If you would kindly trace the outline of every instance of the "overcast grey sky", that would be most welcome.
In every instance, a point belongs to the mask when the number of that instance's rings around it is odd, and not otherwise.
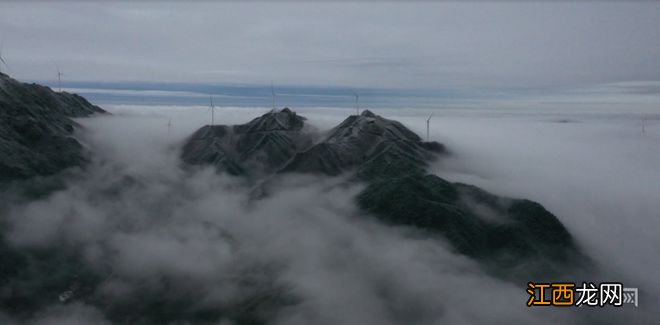
[[[314,2],[249,3],[97,2],[92,3],[0,2],[0,38],[4,43],[3,54],[10,67],[9,74],[22,79],[53,80],[58,65],[70,80],[119,81],[123,80],[265,84],[273,80],[278,84],[443,89],[568,87],[630,81],[660,80],[660,2],[598,2],[590,1],[581,3],[502,2],[490,3],[442,3]]]

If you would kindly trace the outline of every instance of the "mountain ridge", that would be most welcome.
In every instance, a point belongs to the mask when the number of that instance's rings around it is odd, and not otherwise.
[[[584,257],[572,236],[556,216],[535,201],[500,197],[472,185],[451,182],[426,172],[429,164],[445,155],[449,154],[445,146],[437,142],[426,142],[398,121],[390,120],[366,110],[359,115],[352,115],[314,141],[301,124],[306,120],[288,109],[280,111],[272,111],[251,121],[249,125],[268,125],[273,113],[299,118],[297,123],[287,125],[278,136],[295,135],[298,139],[308,137],[307,146],[287,147],[287,159],[280,159],[260,173],[262,182],[257,178],[257,199],[267,195],[275,178],[290,174],[304,174],[326,176],[348,175],[348,181],[366,182],[366,188],[356,196],[356,203],[362,211],[380,221],[391,225],[417,228],[447,240],[456,252],[478,260],[497,273],[506,276],[506,270],[515,270],[523,262],[528,264],[528,271],[534,274],[552,273]],[[232,165],[228,166],[224,161],[215,162],[198,158],[197,163],[214,165],[218,171],[244,177],[247,173],[232,173],[232,166],[248,166],[239,157],[233,156]],[[182,156],[185,162],[193,154],[205,155],[204,150],[192,151],[185,149],[199,139],[198,132],[210,126],[205,126],[193,134],[185,145]],[[249,130],[238,137],[249,137],[251,133],[269,133],[274,131],[238,125],[232,127]],[[227,152],[237,151],[242,143],[252,148],[252,142],[233,139],[230,146],[222,148]],[[295,141],[288,139],[282,142],[283,147]],[[228,135],[217,133],[220,141]],[[268,155],[268,151],[260,151],[262,155]],[[213,126],[225,128],[229,126]]]
[[[45,86],[20,82],[0,72],[0,182],[31,178],[35,176],[45,176],[52,175],[70,167],[81,166],[88,162],[87,152],[81,144],[73,136],[74,129],[81,126],[70,118],[85,117],[99,113],[106,113],[103,109],[90,103],[81,96],[64,92],[56,92]]]

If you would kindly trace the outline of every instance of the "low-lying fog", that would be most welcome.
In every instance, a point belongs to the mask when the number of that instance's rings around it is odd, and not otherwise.
[[[72,245],[83,248],[88,262],[100,269],[112,269],[112,275],[100,289],[102,294],[118,300],[145,289],[165,295],[192,295],[199,306],[230,305],[258,291],[280,286],[300,300],[272,316],[275,324],[415,324],[586,323],[651,322],[658,319],[657,309],[660,280],[656,275],[660,257],[660,122],[657,115],[595,111],[517,110],[434,110],[429,138],[446,144],[452,153],[430,168],[434,173],[452,180],[474,184],[500,195],[535,199],[560,218],[584,249],[600,265],[606,278],[574,279],[574,281],[622,281],[626,287],[638,287],[641,294],[639,307],[571,308],[527,307],[526,280],[511,284],[488,276],[473,261],[451,253],[443,242],[417,237],[402,229],[384,226],[360,216],[351,199],[362,187],[325,192],[328,184],[338,180],[289,177],[272,197],[247,206],[247,191],[238,180],[214,174],[210,168],[189,174],[183,171],[178,160],[179,146],[190,133],[210,121],[210,113],[206,107],[144,107],[120,106],[106,108],[114,115],[79,120],[87,128],[78,135],[94,153],[94,161],[84,174],[69,182],[68,188],[39,201],[13,208],[10,215],[10,241],[17,245]],[[36,324],[104,323],[104,317],[93,307],[78,303],[63,305],[56,302],[33,319]],[[429,110],[398,109],[372,109],[374,113],[398,120],[424,137]],[[322,131],[336,125],[354,109],[311,109],[296,110]],[[216,108],[216,124],[244,123],[268,110],[255,108]],[[642,115],[648,120],[642,135]],[[163,289],[161,279],[172,285]],[[256,284],[246,287],[240,279]]]

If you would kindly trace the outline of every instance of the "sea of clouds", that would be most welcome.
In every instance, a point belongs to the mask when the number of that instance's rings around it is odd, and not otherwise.
[[[40,200],[13,205],[7,214],[9,243],[18,247],[47,247],[57,245],[80,248],[88,264],[108,274],[97,294],[111,300],[134,299],[145,292],[168,296],[190,296],[194,308],[228,308],[250,297],[278,290],[293,298],[294,302],[275,311],[264,311],[274,324],[434,324],[527,323],[563,324],[641,322],[656,321],[660,281],[655,275],[660,258],[660,119],[647,112],[594,110],[442,109],[372,109],[377,114],[400,121],[423,137],[426,133],[426,118],[433,112],[429,138],[446,144],[451,154],[435,163],[429,170],[447,179],[478,185],[498,195],[536,199],[559,218],[602,271],[585,281],[622,281],[626,287],[638,287],[641,294],[639,308],[583,308],[527,307],[526,278],[517,283],[494,278],[482,270],[477,262],[453,253],[444,241],[424,237],[402,228],[385,226],[363,215],[352,201],[363,185],[337,186],[343,179],[294,176],[283,179],[271,196],[260,201],[249,200],[251,188],[238,179],[216,174],[210,167],[190,171],[182,168],[178,153],[187,136],[211,120],[207,107],[147,106],[105,106],[113,114],[78,120],[84,127],[77,135],[93,153],[92,165],[68,181],[66,188]],[[41,311],[29,322],[36,324],[97,324],[109,322],[96,307],[79,302],[64,304],[54,301],[52,306]],[[355,110],[335,108],[308,108],[296,110],[319,130],[328,130]],[[268,111],[264,108],[224,107],[215,109],[216,124],[244,123]],[[2,322],[14,322],[9,316],[0,316]],[[644,134],[641,130],[642,118],[646,119]]]

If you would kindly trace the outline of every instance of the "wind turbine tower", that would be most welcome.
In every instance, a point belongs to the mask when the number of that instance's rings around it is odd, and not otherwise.
[[[642,118],[642,134],[645,134],[646,117],[646,116],[643,115]]]
[[[431,140],[430,139],[430,121],[433,115],[433,112],[428,118],[426,121],[427,123],[427,141]]]
[[[275,95],[274,87],[272,81],[271,82],[271,87],[272,103],[272,108],[274,112],[276,106],[275,105],[275,101],[276,93]]]
[[[57,70],[58,84],[59,92],[62,92],[61,85],[61,76],[63,76],[63,75],[60,70],[58,66]]]
[[[360,114],[359,112],[359,94],[357,92],[353,91],[354,97],[355,95],[355,99],[356,115],[360,116],[358,115]]]
[[[213,98],[214,97],[210,96],[210,102],[211,118],[211,124],[213,127],[214,123],[214,109]]]

